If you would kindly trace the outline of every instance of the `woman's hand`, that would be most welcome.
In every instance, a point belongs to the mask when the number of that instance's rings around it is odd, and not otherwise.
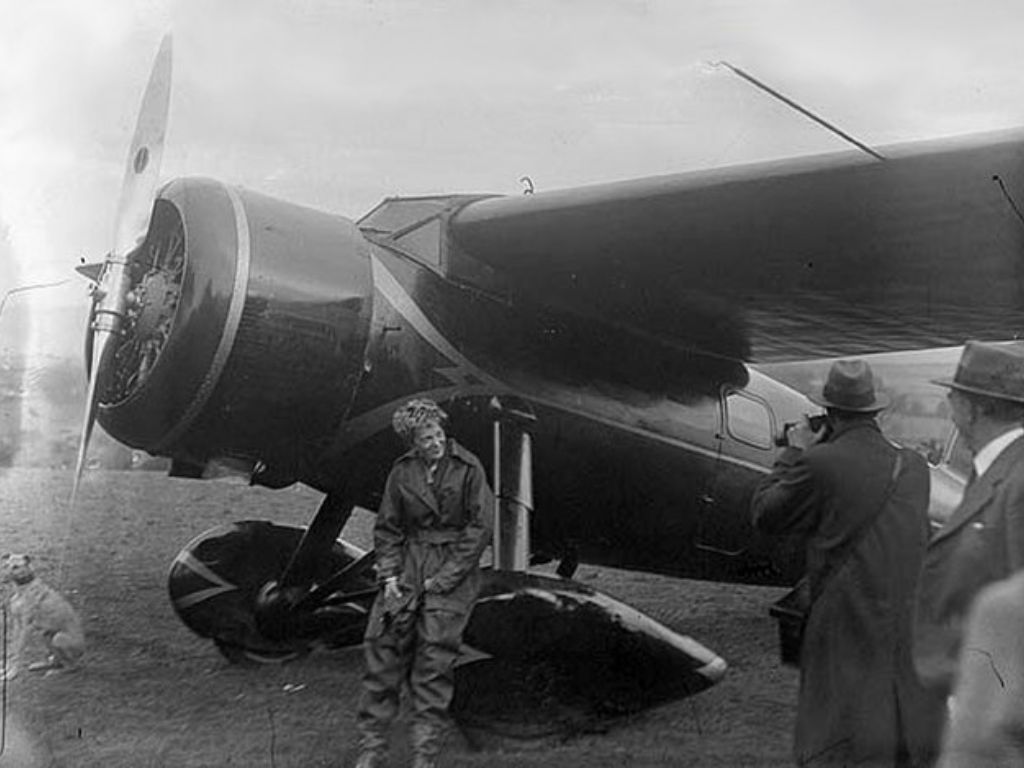
[[[398,585],[398,576],[387,577],[384,583],[385,598],[400,599],[402,595]]]

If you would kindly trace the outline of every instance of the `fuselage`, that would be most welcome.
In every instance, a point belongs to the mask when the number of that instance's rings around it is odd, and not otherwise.
[[[976,303],[962,256],[969,251],[995,289],[988,307],[1003,327],[1018,322],[1021,223],[1008,212],[1007,196],[1019,188],[1019,142],[1003,141],[964,150],[928,150],[881,164],[835,159],[690,175],[515,199],[457,196],[388,199],[357,223],[204,179],[176,179],[161,190],[148,237],[131,259],[132,293],[124,336],[99,413],[105,429],[127,445],[172,458],[176,473],[200,476],[208,461],[230,461],[264,485],[303,482],[326,492],[341,490],[373,509],[392,460],[402,449],[390,432],[390,413],[411,395],[432,395],[451,412],[451,432],[490,465],[492,398],[515,397],[534,411],[535,510],[531,520],[535,553],[695,577],[771,583],[789,582],[801,567],[792,546],[764,541],[751,528],[746,507],[754,484],[772,465],[780,426],[816,409],[800,392],[748,364],[752,352],[793,342],[808,323],[838,312],[915,311],[932,332]],[[922,328],[824,324],[806,344],[816,349],[922,344]],[[813,304],[811,313],[794,322],[793,311]],[[796,345],[790,359],[814,357]]]

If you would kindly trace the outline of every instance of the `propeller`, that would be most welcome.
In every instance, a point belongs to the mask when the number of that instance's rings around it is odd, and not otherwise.
[[[71,500],[73,506],[79,488],[100,397],[104,390],[123,325],[129,297],[128,259],[144,241],[148,231],[157,189],[169,108],[172,65],[172,40],[169,34],[162,39],[141,104],[134,135],[128,153],[115,222],[113,248],[107,255],[92,291],[92,304],[86,344],[89,379],[86,396],[86,404],[74,476]]]

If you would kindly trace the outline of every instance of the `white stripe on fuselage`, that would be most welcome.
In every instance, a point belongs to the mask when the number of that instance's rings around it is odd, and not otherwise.
[[[232,290],[227,313],[218,344],[209,368],[192,401],[186,411],[172,429],[161,438],[148,450],[155,455],[162,449],[175,443],[184,433],[206,405],[224,370],[229,356],[233,349],[248,292],[248,286],[251,257],[251,244],[248,219],[240,196],[234,188],[222,186],[232,205],[237,240],[235,271]]]
[[[552,391],[550,382],[532,382],[528,379],[513,386],[496,378],[473,363],[459,350],[451,344],[417,304],[387,267],[376,256],[370,255],[374,285],[379,292],[425,341],[451,362],[452,366],[436,370],[453,382],[453,386],[437,388],[417,393],[441,401],[454,397],[517,394],[534,403],[603,424],[610,427],[710,458],[766,474],[770,468],[754,462],[723,454],[719,450],[610,418],[594,411],[572,406],[573,401],[589,400],[599,406],[603,404],[608,411],[617,410],[637,414],[636,420],[649,419],[651,409],[638,409],[622,401],[593,392],[569,389],[562,392]],[[343,445],[349,447],[388,427],[393,411],[409,399],[407,395],[358,416],[347,424]],[[474,377],[484,384],[469,384],[466,377]]]

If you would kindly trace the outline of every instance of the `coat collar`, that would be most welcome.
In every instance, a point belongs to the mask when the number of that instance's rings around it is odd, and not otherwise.
[[[394,466],[409,464],[408,469],[412,471],[414,479],[408,486],[408,490],[419,498],[421,502],[436,513],[440,512],[439,503],[437,497],[426,481],[424,470],[418,471],[412,467],[421,460],[413,448],[394,461]],[[440,479],[446,471],[445,467],[454,459],[470,466],[472,454],[449,438],[446,443],[445,455],[441,460],[441,464],[438,468],[436,480],[440,481]]]
[[[472,463],[470,459],[471,454],[457,443],[454,439],[448,438],[446,441],[446,446],[444,458],[454,458],[468,464]],[[419,459],[414,447],[400,456],[395,460],[394,465],[407,461]]]
[[[837,425],[834,429],[832,435],[829,439],[833,440],[839,437],[847,434],[854,433],[862,429],[867,429],[876,432],[881,432],[876,419],[858,419],[851,421],[843,422]]]
[[[988,504],[1000,484],[1013,473],[1014,467],[1024,461],[1024,440],[1014,440],[996,459],[983,475],[966,489],[963,500],[947,521],[932,538],[932,543],[942,540],[961,528]]]

